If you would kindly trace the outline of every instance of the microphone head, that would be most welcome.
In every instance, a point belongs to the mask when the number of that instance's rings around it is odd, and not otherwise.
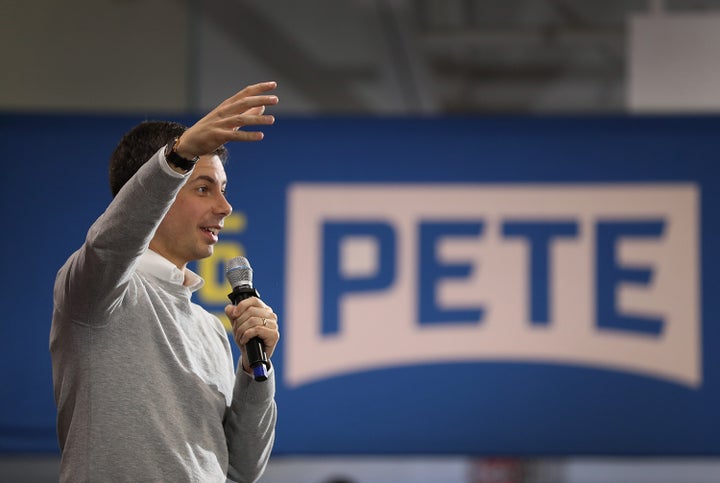
[[[247,286],[252,287],[253,279],[253,271],[248,261],[245,257],[240,256],[230,259],[226,266],[226,277],[228,281],[233,288],[241,286]]]

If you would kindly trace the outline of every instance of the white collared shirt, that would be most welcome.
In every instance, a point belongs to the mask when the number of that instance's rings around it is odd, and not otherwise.
[[[166,258],[149,248],[140,258],[138,264],[138,269],[142,271],[150,274],[158,278],[178,285],[182,285],[186,287],[192,292],[199,290],[204,284],[204,279],[187,268],[181,270]]]

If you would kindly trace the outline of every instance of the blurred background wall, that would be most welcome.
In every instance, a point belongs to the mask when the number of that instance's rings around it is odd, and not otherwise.
[[[4,42],[0,48],[5,67],[0,105],[4,110],[55,112],[203,112],[247,82],[268,78],[277,79],[284,91],[278,113],[313,114],[547,114],[570,113],[599,114],[662,110],[676,112],[714,111],[718,107],[716,54],[719,3],[712,0],[510,1],[456,0],[329,0],[291,1],[161,0],[41,1],[31,3],[4,0],[2,20]]]
[[[720,0],[637,1],[505,0],[97,0],[39,1],[2,0],[0,103],[4,123],[12,122],[13,116],[68,116],[126,118],[179,117],[191,120],[247,84],[263,80],[278,80],[280,103],[273,113],[300,123],[336,119],[422,119],[439,123],[458,118],[484,119],[558,117],[570,118],[716,116],[720,110]],[[264,482],[394,481],[423,482],[602,482],[719,481],[720,465],[716,451],[664,455],[632,454],[505,454],[373,455],[281,454],[272,459]],[[57,452],[26,452],[15,449],[0,455],[0,481],[52,481],[57,478]],[[5,197],[2,210],[7,214],[16,212],[18,206]],[[13,398],[13,388],[3,384],[3,398]],[[12,132],[12,126],[3,124],[3,137]]]

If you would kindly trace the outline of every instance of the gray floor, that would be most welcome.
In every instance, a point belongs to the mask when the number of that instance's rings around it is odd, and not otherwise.
[[[58,482],[59,457],[42,455],[36,456],[16,456],[4,455],[0,457],[0,483],[41,483]]]
[[[521,460],[513,459],[476,459],[463,457],[273,457],[259,483],[327,483],[333,481],[360,483],[476,483],[506,481],[516,481],[527,483],[720,483],[720,458],[569,458]],[[7,455],[0,455],[0,483],[41,483],[58,482],[59,457],[55,455]]]

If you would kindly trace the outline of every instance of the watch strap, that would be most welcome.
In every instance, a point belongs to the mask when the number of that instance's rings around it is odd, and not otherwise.
[[[165,156],[167,161],[177,167],[186,171],[191,171],[199,159],[199,156],[189,159],[183,157],[177,153],[176,148],[179,137],[176,137],[167,144],[165,150]]]

